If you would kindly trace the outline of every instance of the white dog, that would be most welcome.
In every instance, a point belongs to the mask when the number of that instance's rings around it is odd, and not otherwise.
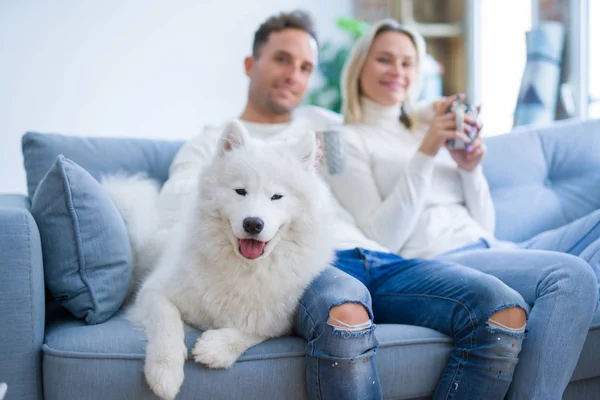
[[[142,285],[127,316],[146,332],[147,342],[144,372],[151,389],[162,398],[173,399],[179,391],[184,378],[184,365],[188,352],[184,342],[184,322],[204,331],[192,350],[194,360],[211,368],[229,368],[249,348],[269,338],[291,333],[293,313],[305,288],[333,260],[334,250],[329,221],[331,203],[329,190],[319,177],[315,168],[317,144],[314,134],[308,134],[297,143],[265,142],[251,138],[239,122],[233,122],[226,128],[213,163],[203,174],[197,191],[175,232],[171,236],[156,266]],[[131,233],[135,252],[135,238],[144,236],[143,232]],[[139,224],[128,224],[128,228],[148,229]],[[121,210],[125,199],[121,198],[117,203]],[[135,260],[144,260],[144,254],[137,254]],[[156,220],[155,216],[148,216],[149,221]]]

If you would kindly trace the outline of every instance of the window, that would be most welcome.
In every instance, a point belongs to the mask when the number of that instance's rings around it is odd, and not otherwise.
[[[470,61],[475,75],[471,84],[471,91],[475,100],[483,105],[481,119],[485,126],[485,135],[491,135],[509,132],[513,126],[515,106],[525,66],[526,56],[525,33],[543,21],[557,21],[564,24],[566,37],[561,69],[561,84],[558,91],[556,119],[575,118],[600,118],[600,23],[600,0],[472,0],[468,3],[474,10],[470,18],[476,27],[473,31],[475,43]]]
[[[532,28],[532,5],[530,1],[516,0],[487,0],[478,2],[477,0],[470,3],[477,9],[472,17],[480,19],[474,23],[478,26],[474,33],[479,41],[473,55],[476,65],[474,69],[479,72],[473,88],[475,101],[482,104],[481,120],[484,124],[484,134],[487,136],[509,132],[513,126],[514,112],[526,62],[526,54],[525,33]]]

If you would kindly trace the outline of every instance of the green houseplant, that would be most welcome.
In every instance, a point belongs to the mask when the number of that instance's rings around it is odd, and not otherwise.
[[[341,96],[340,79],[343,66],[349,54],[351,48],[351,44],[357,40],[369,27],[368,23],[355,19],[342,17],[336,20],[336,25],[350,36],[352,43],[347,45],[335,46],[330,42],[324,42],[320,49],[320,58],[318,67],[318,71],[322,79],[322,83],[317,87],[310,91],[307,97],[307,103],[320,106],[336,112],[341,112]]]

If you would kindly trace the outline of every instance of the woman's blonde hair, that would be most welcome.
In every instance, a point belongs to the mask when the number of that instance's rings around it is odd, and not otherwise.
[[[369,31],[362,35],[355,44],[349,56],[344,65],[342,72],[341,84],[342,102],[342,113],[345,123],[356,123],[360,122],[362,115],[360,100],[361,93],[360,86],[360,75],[362,71],[373,42],[378,35],[384,32],[391,31],[403,33],[409,37],[414,44],[417,51],[416,70],[415,78],[410,87],[408,93],[407,98],[402,105],[402,111],[401,120],[409,129],[411,126],[411,122],[408,116],[407,112],[415,103],[418,98],[422,84],[422,65],[425,54],[425,41],[423,37],[409,28],[402,25],[393,19],[384,19],[374,24]]]

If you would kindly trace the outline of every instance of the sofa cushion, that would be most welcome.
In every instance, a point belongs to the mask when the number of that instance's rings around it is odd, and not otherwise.
[[[60,155],[45,176],[41,180],[33,198],[31,211],[39,228],[43,251],[45,282],[51,296],[77,317],[91,324],[100,323],[111,317],[121,306],[126,294],[132,269],[131,256],[128,234],[123,220],[118,210],[108,195],[100,185],[89,173],[72,161]]]
[[[143,375],[143,363],[145,343],[143,333],[135,329],[119,313],[102,325],[86,325],[67,316],[48,323],[43,349],[44,399],[49,400],[71,398],[101,399],[110,398],[153,398]],[[269,340],[249,349],[230,370],[209,369],[197,364],[189,357],[185,367],[185,380],[178,398],[186,399],[198,398],[198,392],[205,398],[218,399],[243,398],[306,399],[305,382],[305,341],[297,337],[283,337]],[[406,325],[380,324],[375,330],[379,343],[376,361],[385,398],[420,399],[430,397],[448,360],[452,342],[447,336],[427,328]],[[600,348],[600,309],[595,315],[579,361],[571,381],[585,381],[600,375],[600,366],[595,349]],[[189,352],[200,332],[187,327],[185,341]]]
[[[143,365],[145,342],[143,333],[133,328],[120,312],[102,325],[86,325],[76,320],[65,318],[48,323],[44,351],[44,399],[49,400],[71,398],[103,399],[110,398],[134,399],[153,398],[143,375]],[[230,370],[210,369],[194,363],[193,357],[188,357],[185,367],[185,379],[178,399],[192,399],[200,397],[210,399],[266,398],[281,399],[306,399],[305,378],[305,340],[291,336],[271,339],[248,350]],[[448,360],[451,347],[451,338],[428,328],[404,325],[381,324],[377,326],[376,333],[379,343],[376,359],[385,398],[425,398],[431,396],[443,369]],[[189,353],[200,332],[187,327],[185,340]]]
[[[32,198],[36,188],[56,158],[60,154],[75,162],[86,170],[98,180],[105,174],[112,174],[120,172],[131,174],[142,172],[162,183],[167,179],[169,166],[183,142],[144,139],[84,137],[45,133],[28,132],[22,138],[22,148],[27,179],[28,196]]]
[[[587,121],[566,121],[554,123],[550,126],[532,128],[490,138],[486,140],[488,151],[483,163],[484,171],[489,183],[496,210],[496,236],[501,239],[519,242],[528,239],[541,232],[561,226],[600,208],[600,119]]]

